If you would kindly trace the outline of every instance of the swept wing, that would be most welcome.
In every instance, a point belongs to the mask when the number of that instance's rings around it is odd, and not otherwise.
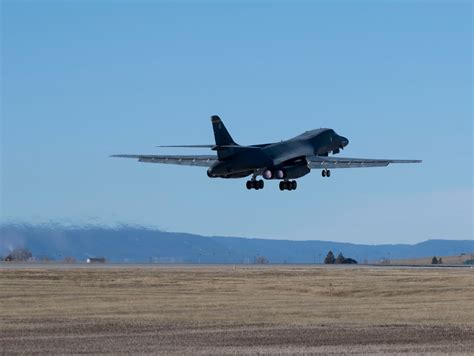
[[[139,162],[151,163],[172,164],[177,165],[192,166],[209,167],[213,165],[217,160],[217,156],[213,155],[143,155],[121,154],[117,154],[110,157],[127,158],[138,159]]]
[[[313,156],[309,156],[306,158],[308,162],[308,167],[312,169],[321,169],[328,168],[332,169],[337,168],[352,168],[375,167],[382,167],[390,165],[388,164],[401,163],[421,163],[421,160],[406,160],[384,159],[374,159],[352,158],[335,157]]]

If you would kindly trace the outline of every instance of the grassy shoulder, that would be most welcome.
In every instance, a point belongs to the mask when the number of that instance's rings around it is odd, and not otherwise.
[[[0,305],[2,312],[0,320],[3,327],[10,324],[9,320],[29,320],[46,318],[87,319],[102,319],[118,318],[135,322],[147,320],[159,323],[238,324],[335,324],[346,325],[441,324],[460,325],[471,324],[474,319],[474,274],[471,269],[409,269],[357,267],[351,268],[323,267],[300,267],[270,266],[263,268],[217,266],[202,268],[185,267],[181,268],[122,268],[106,269],[88,268],[63,270],[59,269],[3,270],[0,276]]]

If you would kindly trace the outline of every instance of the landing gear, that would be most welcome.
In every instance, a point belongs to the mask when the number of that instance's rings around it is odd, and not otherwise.
[[[322,173],[322,177],[330,177],[331,175],[331,171],[327,169],[323,169],[325,170],[322,170],[321,175]]]
[[[282,181],[279,183],[279,187],[281,191],[286,190],[290,191],[292,190],[296,190],[297,188],[297,182],[295,181]]]
[[[246,187],[248,190],[253,189],[257,190],[265,188],[264,187],[264,181],[262,180],[250,180],[246,182]]]

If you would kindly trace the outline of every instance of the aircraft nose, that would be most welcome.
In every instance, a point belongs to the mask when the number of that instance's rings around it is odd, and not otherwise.
[[[342,136],[341,143],[343,147],[344,147],[348,145],[349,144],[349,140],[347,138],[343,137]]]

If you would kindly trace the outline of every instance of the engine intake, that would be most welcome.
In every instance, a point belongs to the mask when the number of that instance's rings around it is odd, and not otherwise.
[[[264,171],[262,175],[263,177],[264,178],[268,180],[268,179],[272,179],[273,177],[274,176],[272,171],[267,169],[267,170]]]

